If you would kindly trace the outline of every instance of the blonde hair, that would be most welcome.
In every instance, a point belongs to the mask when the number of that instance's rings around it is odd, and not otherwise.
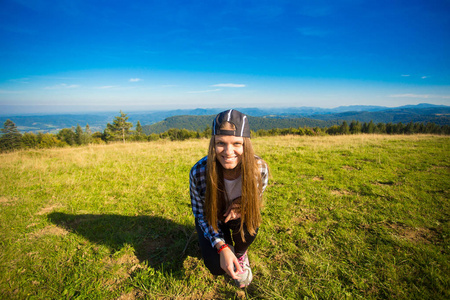
[[[242,159],[240,163],[242,183],[241,206],[241,222],[239,231],[243,240],[245,241],[244,234],[244,223],[247,230],[251,235],[255,235],[257,230],[261,223],[261,216],[260,211],[261,207],[262,187],[262,183],[261,174],[258,167],[258,159],[254,153],[250,138],[244,138]],[[207,179],[207,185],[205,199],[205,215],[208,222],[217,233],[218,229],[218,220],[223,218],[223,214],[226,210],[225,191],[223,173],[223,167],[216,158],[215,143],[215,136],[212,136],[209,144],[206,175]]]

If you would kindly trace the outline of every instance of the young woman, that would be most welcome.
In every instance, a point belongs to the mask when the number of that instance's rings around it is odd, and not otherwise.
[[[256,237],[261,221],[260,211],[262,194],[268,184],[268,168],[266,163],[260,158],[254,154],[250,139],[250,130],[247,116],[235,110],[227,110],[217,115],[213,122],[212,135],[207,156],[203,158],[194,165],[190,172],[190,194],[193,212],[201,250],[205,264],[212,274],[217,275],[227,274],[233,278],[238,286],[242,288],[249,285],[253,277],[248,259],[247,250]]]

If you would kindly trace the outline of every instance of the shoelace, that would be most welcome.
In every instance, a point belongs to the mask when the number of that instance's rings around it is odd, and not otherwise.
[[[245,252],[244,255],[242,255],[239,259],[238,257],[238,262],[243,272],[244,272],[244,264],[246,263],[246,259],[245,259],[247,255],[247,252]]]

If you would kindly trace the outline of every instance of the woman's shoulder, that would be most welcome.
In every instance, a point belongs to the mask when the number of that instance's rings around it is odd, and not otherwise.
[[[207,163],[207,156],[206,156],[201,159],[192,167],[190,172],[193,174],[203,172],[205,171]]]
[[[264,173],[268,171],[268,165],[262,158],[257,155],[255,155],[255,159],[258,167],[260,170],[260,171]]]
[[[256,155],[254,155],[255,157],[255,159],[258,165],[262,164],[263,165],[267,165],[267,164],[260,156]]]

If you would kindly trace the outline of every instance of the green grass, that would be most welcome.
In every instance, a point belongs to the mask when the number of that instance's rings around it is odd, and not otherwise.
[[[358,135],[327,137],[275,137],[254,139],[255,151],[267,161],[271,169],[271,179],[265,195],[262,226],[249,254],[255,280],[247,290],[239,291],[226,277],[209,275],[202,263],[196,240],[188,190],[188,173],[193,164],[206,154],[208,140],[103,145],[74,148],[23,151],[0,155],[0,299],[233,299],[450,299],[449,238],[450,138],[441,136],[400,136]]]

